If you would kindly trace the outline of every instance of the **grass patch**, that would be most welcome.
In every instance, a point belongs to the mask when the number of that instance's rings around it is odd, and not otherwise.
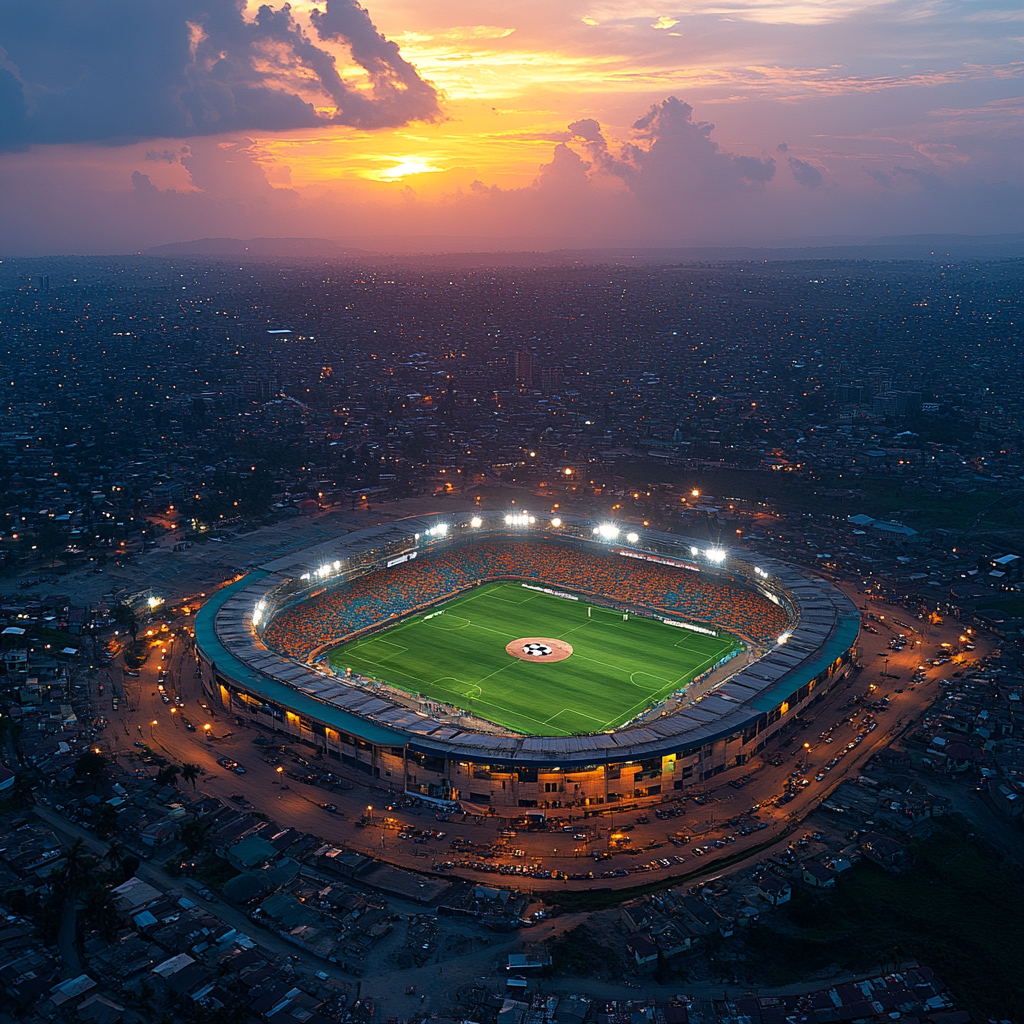
[[[936,494],[917,488],[901,486],[901,482],[890,477],[853,476],[849,474],[827,473],[813,479],[800,474],[731,469],[682,470],[678,468],[638,461],[615,469],[629,485],[664,482],[673,484],[677,494],[696,488],[703,494],[725,500],[731,498],[757,502],[766,501],[785,509],[798,509],[802,511],[836,513],[836,497],[828,493],[832,489],[850,489],[859,495],[841,500],[849,514],[862,513],[878,518],[899,518],[915,529],[924,530],[935,528],[967,529],[986,507],[979,528],[1002,530],[1020,528],[1022,512],[1021,491],[1001,494],[980,489],[970,494],[947,492]],[[697,519],[689,515],[682,520],[683,533],[698,526]]]
[[[619,976],[625,967],[619,954],[599,938],[591,928],[584,924],[572,929],[556,939],[548,940],[547,947],[552,958],[551,973],[573,975],[581,977],[600,975]]]
[[[708,637],[649,619],[630,616],[580,600],[570,600],[532,591],[515,583],[486,584],[384,632],[341,645],[330,653],[329,662],[338,671],[351,670],[432,700],[449,704],[486,719],[527,734],[560,736],[614,729],[679,689],[741,645],[731,636]],[[506,653],[507,643],[526,636],[565,640],[575,651],[567,660],[553,663],[523,661]]]
[[[1010,615],[1016,617],[1024,617],[1024,598],[1018,597],[1012,597],[1004,600],[992,601],[984,601],[984,609],[993,609],[1005,612]]]
[[[1021,872],[967,837],[965,824],[954,818],[938,819],[933,836],[915,845],[916,867],[906,875],[890,875],[870,862],[858,866],[834,893],[819,895],[795,886],[793,900],[746,937],[749,964],[762,984],[787,985],[834,964],[846,970],[865,970],[913,958],[937,971],[974,1019],[1015,1018],[1024,1000],[1024,940],[1019,923],[1024,915]]]

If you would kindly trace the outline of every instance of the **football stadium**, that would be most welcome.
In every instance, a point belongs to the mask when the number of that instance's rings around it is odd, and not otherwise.
[[[860,619],[854,604],[832,585],[775,559],[757,560],[676,535],[577,517],[471,511],[417,517],[345,534],[333,541],[269,562],[213,594],[196,617],[197,654],[205,690],[218,705],[260,726],[319,749],[354,780],[432,800],[496,809],[630,805],[663,800],[757,754],[768,739],[848,673]]]

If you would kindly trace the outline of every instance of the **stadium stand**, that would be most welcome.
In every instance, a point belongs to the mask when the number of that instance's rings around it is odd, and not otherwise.
[[[790,624],[784,611],[747,588],[722,583],[698,572],[612,555],[591,554],[552,542],[508,542],[482,541],[435,554],[423,554],[418,559],[345,583],[330,592],[277,614],[262,637],[268,647],[290,657],[304,659],[328,642],[338,643],[357,633],[420,608],[427,607],[485,580],[519,580],[540,583],[613,602],[693,619],[750,639],[759,644],[771,644]]]

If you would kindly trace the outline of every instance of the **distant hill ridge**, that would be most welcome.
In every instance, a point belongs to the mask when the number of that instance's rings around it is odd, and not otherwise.
[[[341,256],[352,255],[357,256],[376,255],[370,250],[351,247],[330,239],[318,238],[287,237],[283,238],[259,237],[247,239],[227,238],[205,238],[196,240],[163,244],[145,250],[145,255],[165,255],[170,256],[193,255],[255,256],[314,256],[318,255]]]
[[[209,238],[164,244],[145,249],[145,256],[194,256],[242,258],[350,258],[446,265],[518,265],[588,263],[667,264],[692,261],[793,261],[826,259],[855,260],[940,260],[946,257],[992,259],[1024,257],[1024,232],[993,235],[921,235],[793,239],[760,246],[730,245],[564,247],[548,249],[504,247],[489,249],[478,240],[441,238],[380,239],[377,251],[325,238]]]

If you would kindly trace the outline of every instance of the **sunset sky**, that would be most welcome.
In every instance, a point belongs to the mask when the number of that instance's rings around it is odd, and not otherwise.
[[[5,254],[130,252],[166,242],[213,236],[318,236],[372,249],[401,250],[753,244],[939,232],[974,234],[1019,231],[1024,211],[1021,76],[1022,11],[1019,0],[694,0],[682,4],[611,0],[521,0],[517,2],[370,0],[367,7],[335,0],[266,7],[211,0],[37,0],[0,7],[0,249]]]

